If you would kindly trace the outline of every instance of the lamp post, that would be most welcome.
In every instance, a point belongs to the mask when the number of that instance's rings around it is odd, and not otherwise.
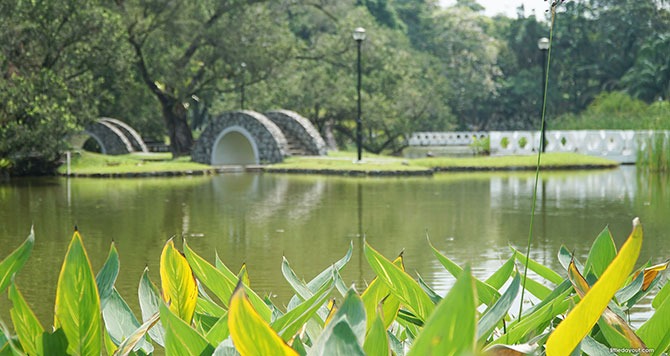
[[[538,40],[538,47],[542,54],[542,88],[541,92],[542,96],[540,103],[541,103],[540,117],[542,118],[544,107],[544,101],[546,97],[546,86],[547,64],[547,54],[549,47],[550,43],[548,38],[543,37]],[[545,135],[546,127],[546,120],[542,123],[541,132],[541,152],[544,153],[546,144]]]
[[[242,79],[240,87],[240,104],[241,110],[245,110],[245,89],[246,69],[246,64],[247,63],[243,62],[240,64],[241,68]]]
[[[360,163],[362,156],[362,133],[361,110],[361,45],[366,37],[366,33],[364,28],[359,27],[354,30],[353,34],[353,38],[357,43],[357,74],[358,72],[357,81],[357,107],[356,130],[357,158]]]

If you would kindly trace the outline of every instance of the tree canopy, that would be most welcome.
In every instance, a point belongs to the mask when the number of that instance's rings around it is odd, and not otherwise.
[[[368,36],[361,46],[364,149],[374,152],[400,152],[412,131],[443,130],[528,129],[539,127],[543,57],[537,47],[539,37],[549,37],[548,13],[514,18],[484,16],[481,5],[472,0],[460,0],[445,9],[434,0],[263,0],[192,1],[128,0],[105,1],[57,0],[49,1],[1,0],[0,11],[0,159],[16,173],[48,173],[59,161],[68,136],[101,115],[119,118],[138,128],[144,137],[168,140],[174,157],[189,154],[194,137],[210,115],[241,108],[243,90],[245,108],[260,111],[281,108],[293,110],[310,119],[332,145],[348,146],[354,138],[356,109],[356,43],[350,36],[355,27],[366,27]],[[620,91],[649,103],[668,99],[670,74],[667,52],[670,41],[670,18],[665,0],[574,0],[561,3],[556,12],[549,77],[548,113],[553,117],[578,114],[603,92]]]

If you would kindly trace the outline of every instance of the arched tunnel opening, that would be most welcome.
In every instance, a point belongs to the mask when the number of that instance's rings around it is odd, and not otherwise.
[[[218,138],[214,146],[212,154],[212,165],[253,165],[259,163],[258,156],[258,151],[249,135],[244,132],[233,130],[226,130]]]

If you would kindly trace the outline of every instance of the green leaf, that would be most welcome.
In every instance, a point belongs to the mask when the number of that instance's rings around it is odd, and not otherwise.
[[[365,341],[366,321],[365,308],[362,301],[352,287],[347,293],[340,307],[334,314],[308,354],[311,355],[329,355],[333,354],[352,355],[364,355],[362,347]]]
[[[517,273],[507,289],[502,295],[480,318],[477,329],[477,338],[479,341],[483,341],[487,339],[493,331],[498,323],[506,316],[510,307],[517,296],[520,289],[520,277]]]
[[[515,259],[513,255],[499,268],[488,278],[484,282],[492,287],[497,290],[501,288],[510,277],[514,269],[514,265]]]
[[[228,327],[228,314],[226,313],[220,317],[218,321],[211,327],[205,336],[208,341],[213,345],[218,345],[230,335]]]
[[[552,290],[548,287],[536,281],[529,277],[527,277],[525,281],[525,289],[529,291],[533,295],[539,299],[543,300],[547,298],[551,294]],[[514,275],[521,275],[517,271]]]
[[[161,322],[165,328],[165,349],[166,355],[211,355],[214,351],[214,347],[208,343],[206,339],[195,330],[188,325],[183,319],[176,315],[163,303],[160,307],[160,316]]]
[[[159,314],[159,308],[162,303],[158,289],[151,281],[148,274],[148,268],[145,268],[141,277],[138,289],[138,295],[141,311],[143,323],[145,323]],[[164,339],[165,331],[160,321],[158,321],[148,332],[152,340],[162,346],[164,346]]]
[[[363,347],[366,355],[371,356],[386,356],[390,355],[390,351],[389,342],[386,331],[386,327],[381,317],[383,313],[382,305],[379,305],[376,314],[368,314],[368,319],[374,319],[367,333]]]
[[[670,297],[670,282],[666,282],[665,284],[657,294],[654,298],[652,302],[652,307],[656,309],[658,309],[664,301]]]
[[[68,342],[68,353],[76,355],[99,355],[102,350],[102,325],[99,295],[90,263],[81,239],[79,232],[75,231],[67,251],[65,259],[61,269],[57,284],[55,307],[55,320],[54,324],[56,328],[62,328]]]
[[[556,272],[551,269],[532,259],[528,259],[528,268],[536,273],[540,276],[557,285],[563,282],[564,278]],[[525,265],[527,259],[525,255],[512,247],[510,247],[513,252],[516,259],[521,263]]]
[[[212,291],[221,301],[224,305],[228,306],[228,303],[238,282],[238,278],[233,273],[231,280],[228,274],[216,268],[197,254],[184,241],[184,251],[187,260],[200,282]],[[271,310],[255,292],[245,285],[245,293],[256,310],[265,321],[269,321],[271,317]]]
[[[229,304],[228,325],[231,337],[236,349],[243,355],[297,355],[297,353],[286,344],[281,338],[269,325],[266,320],[257,313],[247,297],[242,283],[240,282],[235,289]]]
[[[333,285],[324,285],[321,290],[316,293],[310,298],[280,317],[270,324],[273,329],[276,330],[283,340],[288,342],[316,312],[327,300],[333,288]]]
[[[115,288],[113,288],[103,309],[103,317],[108,333],[115,345],[120,345],[126,339],[135,333],[135,332],[141,325],[132,312],[130,308]],[[134,351],[139,349],[148,354],[154,351],[153,346],[145,340],[141,340]]]
[[[637,333],[642,339],[644,341],[648,348],[656,349],[660,349],[663,341],[668,339],[670,331],[670,298],[666,297],[662,304],[657,308],[652,316],[638,329]],[[667,343],[665,347],[667,348]]]
[[[42,347],[42,336],[44,329],[35,315],[14,283],[9,286],[9,298],[13,305],[10,313],[14,328],[20,342],[25,352],[30,355],[40,355],[44,354]]]
[[[361,346],[357,341],[357,337],[349,324],[343,317],[332,320],[320,336],[315,345],[309,350],[308,355],[313,356],[337,355],[358,356],[364,356],[365,352]]]
[[[572,351],[589,332],[596,323],[616,292],[624,283],[633,269],[641,248],[643,237],[642,227],[637,217],[633,223],[633,230],[616,257],[589,291],[561,323],[557,327],[547,340],[547,356],[564,354],[566,350]]]
[[[11,282],[12,276],[20,270],[28,259],[31,253],[35,238],[34,231],[31,227],[31,232],[25,241],[16,249],[3,260],[0,263],[0,293],[4,292],[4,291]]]
[[[342,258],[324,270],[306,284],[296,276],[295,278],[309,290],[313,293],[321,289],[324,284],[332,280],[333,272],[335,270],[339,271],[347,264],[351,257],[353,252],[353,243],[350,243],[349,249]],[[303,297],[298,295],[294,295],[289,302],[287,310],[291,309],[300,303],[300,299],[304,300],[310,297]],[[282,264],[282,273],[284,273],[284,267]],[[295,274],[291,269],[291,273],[295,276]],[[290,278],[285,274],[284,274],[285,278]],[[293,281],[289,281],[290,285]]]
[[[136,347],[139,343],[146,341],[146,335],[150,329],[160,322],[160,316],[158,312],[151,317],[140,326],[119,345],[117,350],[114,354],[114,356],[125,356],[130,354]]]
[[[565,312],[571,304],[571,300],[566,298],[573,290],[568,289],[556,297],[548,301],[540,307],[536,309],[531,313],[526,313],[520,321],[517,319],[508,325],[507,332],[497,339],[493,340],[490,344],[504,344],[508,345],[515,344],[531,338],[541,331],[545,329],[556,316]]]
[[[195,309],[198,293],[195,279],[191,267],[186,259],[174,246],[173,240],[171,238],[165,245],[161,254],[160,263],[160,274],[163,299],[169,306],[170,310],[178,316],[188,324],[191,323]]]
[[[366,315],[374,315],[379,304],[383,301],[383,320],[386,330],[390,326],[395,319],[400,306],[400,300],[392,294],[386,284],[375,277],[362,294],[361,297],[365,307]],[[403,259],[402,254],[392,262],[393,264],[404,271]],[[367,323],[366,330],[370,329],[374,320],[373,318],[368,318]]]
[[[120,266],[118,252],[113,242],[112,242],[108,256],[103,266],[96,276],[96,283],[100,296],[101,305],[104,310],[107,300],[113,293],[114,285],[118,275]]]
[[[400,301],[414,312],[421,320],[425,321],[433,311],[435,306],[430,299],[417,283],[406,273],[384,257],[370,246],[366,241],[365,243],[365,254],[369,264],[380,280],[384,282],[387,286]]]
[[[452,288],[442,300],[426,323],[423,330],[412,344],[409,355],[457,355],[474,354],[476,343],[475,337],[476,329],[476,308],[475,281],[471,274],[469,267],[466,267]]]
[[[585,266],[584,275],[586,275],[590,272],[595,274],[595,276],[599,278],[611,262],[615,257],[617,252],[615,243],[609,229],[606,227],[594,241],[589,252]]]
[[[480,302],[488,306],[495,302],[500,297],[500,293],[493,287],[475,278],[475,284],[477,291],[477,295]],[[429,244],[435,256],[438,260],[454,277],[458,278],[463,271],[463,269],[447,257],[441,254],[432,244],[429,239]]]

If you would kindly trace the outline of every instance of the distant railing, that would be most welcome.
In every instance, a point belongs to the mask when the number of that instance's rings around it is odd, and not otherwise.
[[[638,149],[645,149],[650,137],[655,134],[664,134],[670,138],[670,131],[608,130],[554,130],[545,132],[546,152],[572,152],[608,158],[622,163],[633,164],[637,158]],[[477,139],[489,138],[491,155],[519,155],[536,153],[540,147],[540,131],[494,131],[486,132],[478,131],[476,132],[417,132],[412,134],[407,142],[411,146],[447,146],[470,145]]]
[[[473,143],[475,139],[483,139],[489,136],[489,132],[479,131],[474,131],[470,132],[466,131],[455,131],[453,132],[416,132],[412,134],[408,140],[408,144],[411,146],[458,146],[469,145]]]

